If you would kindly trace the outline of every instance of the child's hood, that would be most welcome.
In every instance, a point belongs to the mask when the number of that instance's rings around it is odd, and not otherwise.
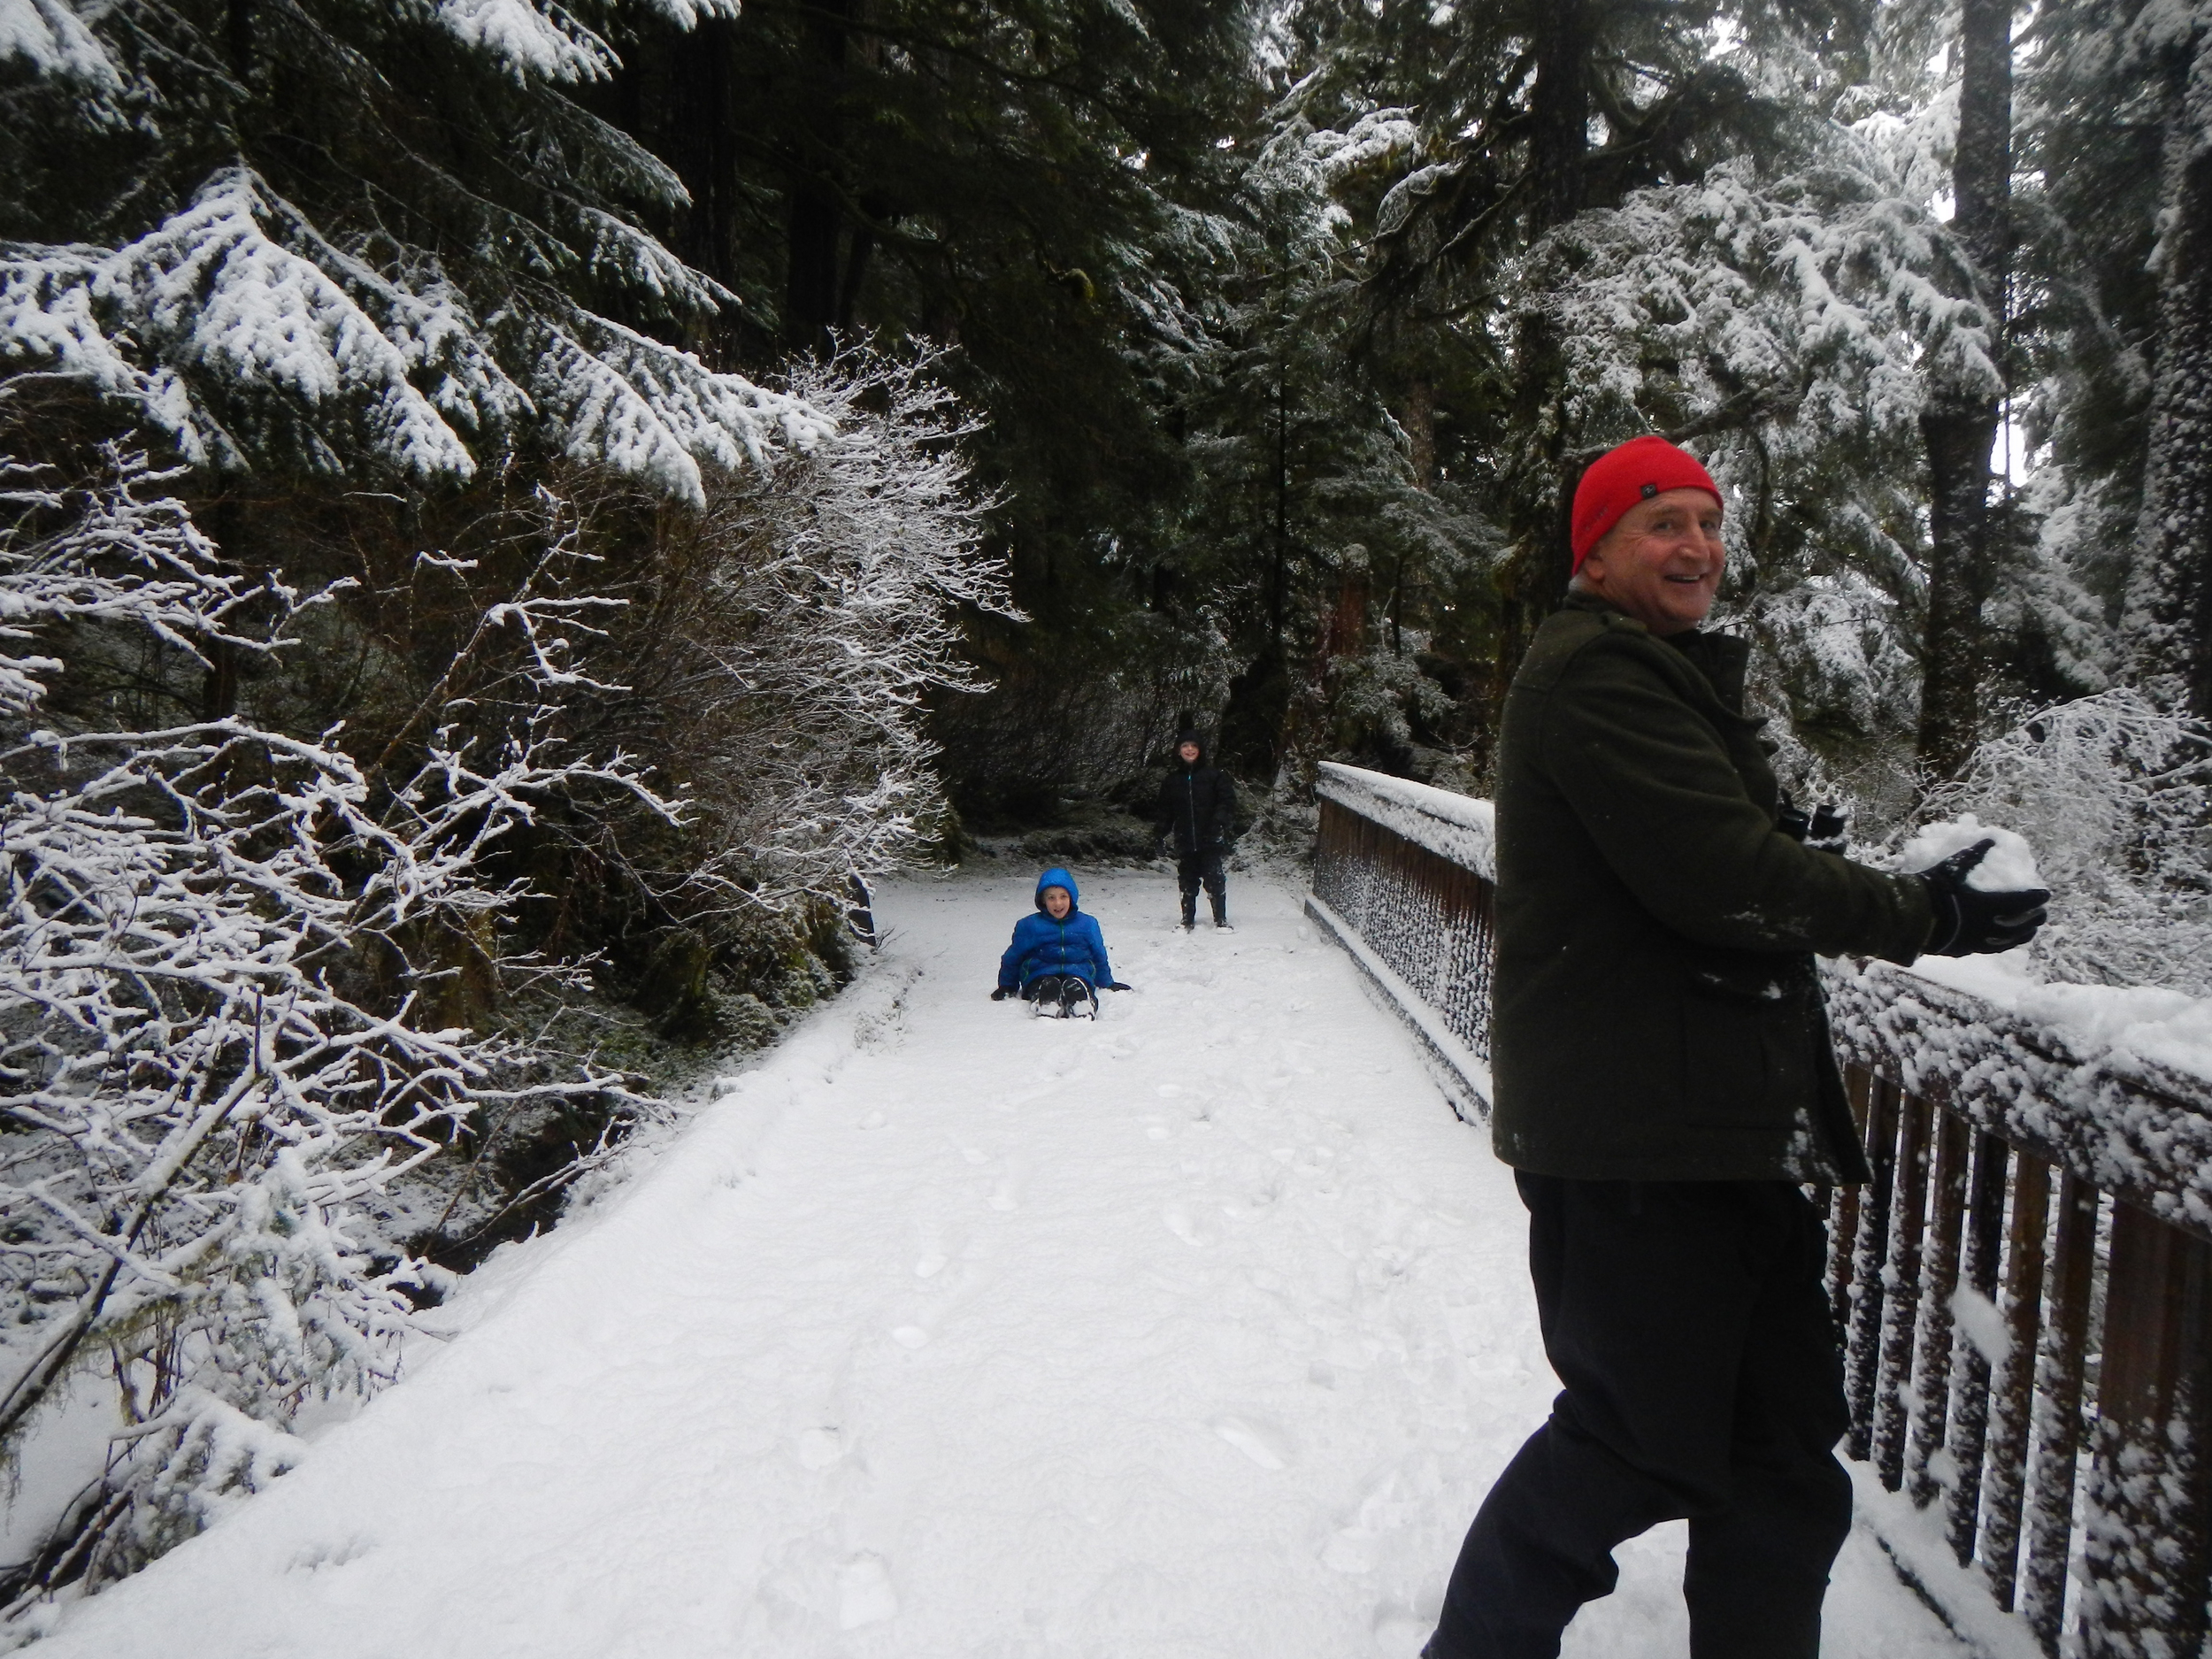
[[[1041,913],[1045,909],[1043,895],[1046,889],[1052,887],[1060,887],[1068,893],[1071,902],[1070,913],[1074,914],[1079,904],[1079,895],[1075,880],[1066,868],[1052,867],[1044,871],[1038,879],[1034,897],[1035,907]]]

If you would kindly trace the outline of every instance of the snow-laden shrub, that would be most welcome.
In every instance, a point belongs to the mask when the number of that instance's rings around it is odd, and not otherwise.
[[[1939,819],[1966,810],[2024,835],[2052,891],[2051,918],[2032,948],[2046,976],[2056,980],[2169,986],[2199,995],[2212,995],[2212,819],[2206,804],[2212,777],[2212,733],[2194,720],[2162,710],[2133,688],[2121,687],[2045,709],[1979,747],[1961,779],[1932,793],[1921,816]]]
[[[1003,558],[982,547],[992,499],[972,486],[959,440],[973,429],[923,360],[898,362],[853,350],[826,363],[804,358],[791,371],[790,393],[834,422],[834,436],[724,483],[704,512],[669,539],[660,593],[636,607],[654,630],[638,662],[626,666],[638,739],[684,780],[699,854],[668,895],[686,911],[760,913],[808,899],[841,900],[855,871],[872,878],[902,864],[945,810],[923,703],[933,693],[974,689],[979,682],[964,650],[963,616],[986,612],[1014,618]]]
[[[525,590],[486,620],[526,640],[516,677],[537,704],[495,741],[464,741],[434,722],[393,776],[355,760],[330,735],[308,741],[234,716],[134,731],[103,728],[99,704],[59,715],[50,695],[80,650],[138,646],[150,674],[202,665],[220,650],[281,659],[302,608],[328,602],[227,570],[142,457],[110,450],[104,477],[66,489],[41,471],[0,463],[0,1444],[18,1441],[73,1373],[111,1371],[129,1418],[102,1483],[30,1571],[8,1586],[21,1606],[59,1582],[96,1586],[133,1568],[288,1464],[287,1425],[302,1404],[386,1379],[422,1268],[376,1230],[371,1201],[442,1152],[470,1118],[527,1098],[627,1099],[622,1079],[589,1068],[553,1079],[526,1042],[460,1028],[435,1017],[449,959],[422,941],[469,938],[496,957],[496,923],[517,893],[485,878],[485,858],[549,799],[599,790],[655,801],[627,761],[580,759],[552,733],[553,704],[577,676],[572,635],[604,602]]]

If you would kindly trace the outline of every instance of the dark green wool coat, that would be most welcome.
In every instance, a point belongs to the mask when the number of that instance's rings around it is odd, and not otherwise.
[[[1496,793],[1498,879],[1493,1046],[1494,1146],[1504,1162],[1531,1172],[1581,1179],[1867,1179],[1832,1048],[1812,955],[1866,955],[1909,963],[1926,940],[1932,920],[1924,884],[1809,849],[1774,828],[1779,793],[1757,720],[1740,712],[1747,646],[1728,636],[1692,633],[1664,641],[1590,596],[1578,595],[1540,627],[1504,705]]]

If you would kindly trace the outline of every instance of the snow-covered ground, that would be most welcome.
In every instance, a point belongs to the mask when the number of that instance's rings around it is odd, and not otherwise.
[[[1099,1024],[1042,1022],[985,995],[1033,874],[894,887],[878,910],[892,935],[871,976],[743,1076],[623,1187],[556,1233],[495,1257],[439,1316],[454,1334],[355,1419],[324,1431],[304,1466],[139,1577],[72,1609],[38,1654],[88,1659],[496,1659],[1107,1656],[1116,1659],[1412,1659],[1426,1635],[1461,1534],[1492,1475],[1546,1411],[1550,1390],[1523,1269],[1524,1219],[1508,1173],[1443,1105],[1402,1026],[1367,1000],[1348,959],[1312,936],[1292,889],[1234,878],[1235,934],[1173,932],[1171,883],[1148,872],[1093,877],[1084,893],[1133,993],[1109,997]],[[1570,1632],[1569,1659],[1670,1659],[1686,1651],[1678,1528],[1625,1548],[1622,1588]],[[1859,1532],[1846,1548],[1831,1601],[1827,1655],[1909,1659],[1962,1653]]]

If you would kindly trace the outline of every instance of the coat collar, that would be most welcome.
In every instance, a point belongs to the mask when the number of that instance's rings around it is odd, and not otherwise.
[[[1750,651],[1749,641],[1733,634],[1699,629],[1666,637],[1662,642],[1678,652],[1701,672],[1723,703],[1732,710],[1740,713],[1743,709]],[[1613,626],[1648,634],[1647,626],[1594,594],[1571,588],[1563,608],[1596,613],[1608,618]]]

